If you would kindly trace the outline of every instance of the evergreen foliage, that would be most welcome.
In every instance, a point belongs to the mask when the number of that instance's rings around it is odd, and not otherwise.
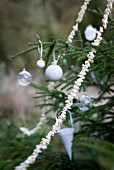
[[[98,98],[93,98],[93,107],[89,110],[85,112],[80,111],[76,104],[77,100],[74,98],[74,103],[70,111],[73,117],[75,125],[80,124],[79,130],[76,129],[73,142],[73,159],[74,160],[70,161],[63,147],[62,143],[58,137],[56,136],[52,139],[51,143],[47,149],[38,157],[35,163],[28,169],[33,170],[67,170],[65,169],[74,170],[114,170],[114,135],[113,137],[114,129],[114,48],[113,39],[112,35],[114,34],[114,19],[110,20],[110,21],[107,33],[108,37],[108,41],[104,39],[101,43],[97,48],[97,52],[95,58],[95,62],[91,66],[90,70],[87,75],[85,80],[82,84],[81,88],[85,93],[87,86],[94,86],[99,89]],[[51,60],[53,50],[55,50],[56,56],[61,55],[61,59],[59,60],[59,64],[63,68],[65,75],[62,80],[58,81],[54,89],[50,91],[48,89],[46,86],[39,85],[33,82],[29,85],[32,87],[37,89],[36,95],[34,97],[36,101],[39,97],[43,99],[47,96],[50,102],[36,105],[39,109],[41,109],[46,106],[49,106],[46,112],[47,116],[50,112],[59,115],[64,105],[64,101],[66,100],[66,93],[72,88],[74,80],[75,81],[88,52],[89,52],[91,48],[91,44],[81,40],[73,45],[69,45],[63,40],[57,39],[52,42],[44,42],[43,47],[44,51],[43,51],[46,63],[46,67],[48,66]],[[20,133],[15,123],[8,124],[1,123],[0,127],[1,131],[0,150],[0,170],[13,170],[15,166],[22,162],[30,155],[36,144],[40,142],[41,138],[45,136],[54,122],[54,118],[49,117],[46,125],[34,135],[26,138],[17,136]],[[26,53],[37,49],[39,43],[30,43],[28,49],[21,52],[11,58],[15,58]],[[68,118],[64,123],[68,126]],[[80,31],[77,36],[80,37]]]

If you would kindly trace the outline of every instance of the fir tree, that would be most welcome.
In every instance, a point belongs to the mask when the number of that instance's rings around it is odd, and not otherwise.
[[[95,62],[91,66],[90,70],[87,75],[85,80],[82,84],[80,91],[86,92],[87,87],[97,87],[98,91],[98,98],[92,98],[93,102],[93,106],[87,112],[82,112],[77,106],[78,99],[74,99],[72,109],[71,107],[70,113],[72,114],[74,122],[76,128],[74,136],[72,151],[73,149],[73,159],[74,160],[70,161],[66,153],[60,140],[56,134],[53,138],[47,149],[37,158],[36,162],[27,169],[36,170],[38,169],[43,170],[67,170],[65,169],[74,170],[114,170],[114,139],[113,135],[114,131],[114,74],[114,41],[113,37],[114,33],[114,20],[110,18],[108,28],[105,34],[106,39],[104,38],[101,43],[96,49],[96,53]],[[43,54],[45,62],[46,63],[45,68],[49,65],[52,58],[53,50],[54,50],[57,56],[61,55],[61,59],[59,61],[59,65],[63,68],[64,72],[64,78],[57,82],[53,90],[49,90],[47,86],[43,86],[35,83],[36,82],[31,82],[30,87],[37,89],[37,93],[34,95],[35,100],[42,99],[42,103],[37,105],[38,109],[42,109],[43,107],[47,107],[45,113],[47,116],[47,123],[35,134],[29,137],[22,138],[18,136],[19,131],[15,123],[7,124],[2,124],[1,127],[5,132],[2,136],[0,143],[1,148],[0,159],[0,169],[3,170],[14,169],[15,166],[22,162],[30,155],[36,144],[40,142],[41,138],[45,136],[53,124],[55,120],[47,115],[55,113],[58,117],[62,109],[67,98],[66,94],[72,89],[74,82],[77,78],[78,73],[80,72],[82,63],[85,61],[87,54],[91,48],[91,44],[85,41],[82,33],[78,32],[75,38],[79,40],[79,41],[69,45],[66,41],[59,39],[55,39],[51,42],[43,42]],[[29,43],[29,48],[19,53],[12,57],[13,59],[24,54],[37,49],[40,44],[36,43]],[[67,119],[64,123],[65,126],[69,126],[68,119],[69,121],[69,115],[67,115]],[[43,102],[46,96],[48,98],[49,102]],[[100,17],[102,13],[96,10]],[[77,129],[78,124],[81,126]]]

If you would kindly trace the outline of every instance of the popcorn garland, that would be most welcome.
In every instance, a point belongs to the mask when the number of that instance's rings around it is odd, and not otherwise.
[[[29,136],[30,136],[36,133],[46,121],[46,115],[43,113],[40,118],[40,120],[37,124],[36,127],[31,130],[27,129],[29,128],[24,127],[20,127],[19,129],[24,135]],[[54,87],[55,83],[53,82],[49,82],[48,86],[48,90],[50,91],[54,89]],[[48,99],[47,97],[46,100],[46,104],[48,100]]]
[[[89,70],[87,69],[91,66],[89,65],[95,61],[93,60],[95,56],[96,51],[93,47],[92,49],[87,55],[87,59],[83,65],[82,63],[82,69],[81,71],[78,75],[78,79],[74,82],[74,84],[73,88],[71,92],[68,96],[66,101],[64,102],[66,103],[62,111],[61,110],[61,115],[57,118],[55,123],[52,127],[52,129],[47,135],[44,139],[43,137],[39,145],[36,145],[36,148],[34,149],[32,154],[22,163],[19,166],[15,167],[15,170],[26,170],[27,166],[28,167],[35,162],[35,160],[39,154],[40,153],[41,153],[43,149],[46,149],[48,144],[50,143],[52,135],[53,136],[60,129],[61,125],[65,119],[66,117],[66,113],[68,110],[69,108],[70,110],[73,103],[73,99],[77,96],[77,92],[79,91],[79,87],[80,87],[82,82],[84,81],[86,74]],[[98,46],[100,43],[102,39],[102,37],[101,36],[104,30],[102,30],[107,28],[108,21],[108,17],[111,12],[112,8],[113,1],[111,0],[107,0],[107,6],[104,13],[103,19],[102,20],[103,24],[102,28],[101,26],[98,32],[97,30],[97,36],[93,43],[90,43],[94,46]],[[80,16],[76,21],[79,23],[82,19],[85,11],[87,8],[87,3],[88,5],[90,0],[85,0],[84,4],[86,4],[81,7],[81,11],[79,12]],[[68,41],[70,43],[73,41],[69,41],[73,39],[73,38],[74,37],[70,38],[68,36]]]
[[[21,127],[19,128],[22,133],[27,136],[30,136],[36,133],[46,121],[46,117],[45,114],[42,114],[40,118],[40,120],[38,124],[37,123],[36,127],[31,130],[29,130],[29,129],[25,127]]]
[[[68,43],[72,43],[72,41],[75,35],[75,32],[78,31],[78,24],[82,22],[83,18],[84,15],[87,9],[87,6],[91,0],[85,0],[83,6],[82,4],[81,9],[78,14],[78,18],[76,19],[76,23],[73,27],[73,29],[70,33],[68,37]]]

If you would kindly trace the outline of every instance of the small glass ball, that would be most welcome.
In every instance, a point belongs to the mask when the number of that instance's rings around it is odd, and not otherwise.
[[[51,62],[53,63],[49,66],[47,68],[45,72],[46,77],[50,80],[56,81],[61,79],[63,75],[63,73],[62,69],[58,64],[57,66],[56,62]]]
[[[41,68],[43,68],[45,66],[45,62],[41,59],[37,61],[37,66]]]
[[[26,86],[30,84],[32,80],[32,78],[31,74],[24,69],[22,69],[24,70],[20,72],[17,77],[17,82],[18,80],[19,85],[24,86]]]
[[[89,107],[86,105],[82,103],[77,103],[78,108],[82,111],[86,111],[89,110]]]
[[[77,102],[77,104],[78,108],[82,111],[86,111],[90,109],[91,107],[92,109],[93,102],[92,104],[93,101],[90,97],[84,94],[80,97],[78,104]]]
[[[85,36],[86,39],[90,41],[93,41],[96,37],[97,29],[92,26],[93,25],[88,25],[85,30],[84,32]]]
[[[81,102],[87,105],[92,102],[92,99],[88,96],[84,94],[80,97],[80,102]]]

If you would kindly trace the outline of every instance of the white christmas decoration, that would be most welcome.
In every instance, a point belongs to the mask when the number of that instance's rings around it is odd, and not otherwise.
[[[98,30],[91,25],[88,25],[85,30],[84,32],[85,36],[86,39],[90,41],[93,41],[95,39],[97,31]]]
[[[38,45],[38,51],[40,54],[40,58],[37,62],[37,66],[41,68],[43,68],[45,65],[45,63],[43,59],[42,60],[43,48],[42,43],[39,36],[37,35],[36,35],[40,44],[41,48],[40,46],[40,49]]]
[[[55,123],[52,127],[52,129],[47,135],[44,139],[43,137],[39,145],[36,145],[36,146],[31,155],[23,162],[19,165],[15,167],[15,170],[26,170],[30,165],[34,163],[36,159],[39,154],[40,153],[41,153],[43,149],[46,149],[51,140],[51,137],[60,130],[61,125],[65,119],[66,117],[66,113],[71,107],[73,103],[73,99],[77,96],[77,92],[79,91],[79,87],[81,86],[82,81],[79,81],[81,75],[81,80],[84,80],[85,78],[85,76],[89,70],[90,64],[94,62],[94,60],[93,60],[95,56],[96,51],[93,47],[90,52],[87,55],[87,59],[83,65],[82,63],[82,69],[80,73],[78,75],[79,78],[74,82],[74,84],[73,88],[70,93],[67,97],[67,100],[65,101],[65,105],[62,111],[61,110],[61,115],[57,118]],[[101,37],[104,30],[105,29],[107,28],[109,14],[111,13],[112,8],[112,4],[113,4],[112,0],[107,0],[107,6],[104,12],[104,15],[102,21],[103,25],[104,26],[100,27],[99,31],[97,31],[97,36],[93,43],[90,43],[94,46],[98,46],[100,43],[102,39],[102,37]],[[78,20],[76,20],[78,23],[81,22],[86,9],[87,9],[87,3],[88,5],[90,0],[85,0],[84,5],[82,6],[78,16]],[[67,42],[71,43],[72,41],[72,39],[70,38],[68,38],[69,41]],[[75,92],[74,93],[74,88],[77,91]]]
[[[73,29],[70,33],[68,37],[68,43],[72,43],[72,41],[75,35],[75,32],[78,31],[78,24],[81,23],[82,19],[83,21],[83,17],[87,9],[87,6],[91,0],[85,0],[83,5],[81,6],[81,10],[79,11],[78,16],[76,20],[76,23],[73,27]]]
[[[36,133],[42,126],[46,121],[45,109],[46,111],[47,107],[47,105],[44,109],[44,114],[43,112],[40,118],[40,120],[37,124],[36,127],[30,130],[29,129],[25,127],[21,127],[19,128],[22,133],[27,136],[30,136]],[[49,82],[48,86],[48,90],[50,91],[54,89],[55,83],[53,82]],[[46,103],[50,102],[49,101],[48,96],[46,96]]]
[[[26,71],[24,67],[23,71],[20,72],[17,77],[17,82],[18,80],[19,85],[24,86],[26,86],[30,84],[32,80],[32,78],[31,74],[27,71]]]
[[[46,65],[45,64],[44,60],[40,59],[37,61],[37,66],[41,68],[42,68]]]
[[[50,80],[56,81],[61,79],[63,75],[63,73],[62,69],[58,64],[57,66],[57,61],[55,61],[57,60],[53,61],[51,65],[47,67],[46,71],[45,72],[46,77]]]
[[[82,102],[87,105],[91,103],[92,103],[92,99],[88,96],[84,94],[80,97],[80,102]]]
[[[60,129],[58,132],[58,134],[61,138],[65,148],[70,160],[72,160],[72,144],[74,132],[74,128],[63,128],[65,129]]]
[[[36,126],[36,127],[31,130],[29,130],[29,129],[25,127],[21,127],[19,128],[22,133],[27,136],[30,136],[36,133],[46,121],[46,117],[45,114],[42,114],[39,122]]]

